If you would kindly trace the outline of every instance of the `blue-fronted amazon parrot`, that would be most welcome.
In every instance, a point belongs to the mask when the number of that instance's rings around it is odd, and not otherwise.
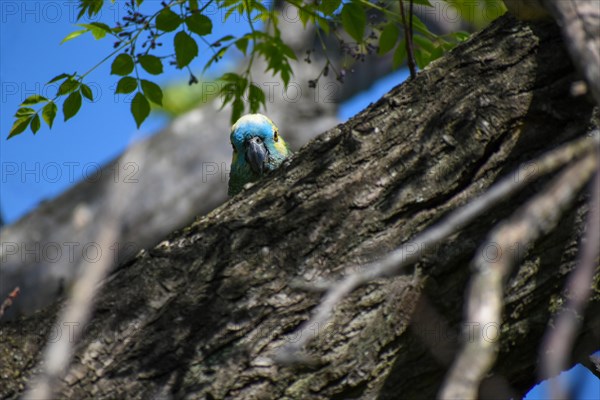
[[[228,192],[229,196],[233,196],[241,191],[245,184],[257,181],[269,172],[277,168],[291,153],[283,138],[279,134],[278,129],[270,119],[261,114],[249,114],[242,117],[233,125],[230,138],[233,150]]]

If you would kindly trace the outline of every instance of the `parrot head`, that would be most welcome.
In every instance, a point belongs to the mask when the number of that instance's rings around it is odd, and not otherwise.
[[[280,136],[277,128],[271,120],[262,114],[249,114],[242,117],[233,125],[230,137],[233,151],[228,194],[232,196],[238,193],[245,184],[256,181],[269,172],[277,168],[291,153],[282,137]]]

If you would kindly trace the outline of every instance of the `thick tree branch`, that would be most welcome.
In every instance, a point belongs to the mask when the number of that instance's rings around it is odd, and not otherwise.
[[[429,335],[445,349],[456,349],[450,338],[460,330],[464,289],[470,276],[469,263],[490,228],[514,212],[548,181],[543,177],[490,210],[433,249],[423,249],[425,256],[417,265],[422,275],[377,280],[355,291],[336,309],[330,324],[313,328],[324,331],[305,350],[315,363],[305,368],[280,367],[271,360],[284,344],[300,339],[293,334],[320,301],[316,294],[299,293],[288,285],[295,279],[326,282],[354,265],[364,265],[380,258],[488,190],[506,174],[522,164],[579,137],[598,124],[591,105],[582,98],[570,98],[569,89],[578,78],[560,44],[560,32],[551,25],[523,24],[505,16],[343,125],[333,128],[307,145],[275,173],[126,264],[120,265],[101,287],[93,317],[87,325],[57,396],[63,398],[138,398],[396,399],[399,393],[408,398],[432,398],[438,392],[447,367],[440,360],[453,359],[452,353],[436,358],[420,338]],[[547,304],[560,293],[568,273],[572,270],[586,215],[586,199],[583,195],[554,230],[536,243],[506,284],[504,326],[506,339],[501,341],[497,361],[488,381],[505,383],[520,395],[535,382],[536,348],[554,311]],[[16,398],[36,373],[42,346],[49,340],[68,340],[69,327],[53,323],[61,302],[36,314],[0,325],[0,397]],[[445,324],[417,334],[408,328],[423,299],[445,320]],[[576,343],[577,353],[586,355],[597,342],[589,317],[598,314],[600,302],[593,297]]]
[[[318,326],[325,326],[329,321],[335,307],[355,289],[376,279],[395,276],[424,256],[422,252],[415,249],[426,249],[431,248],[463,228],[477,218],[531,183],[538,178],[559,168],[573,159],[594,150],[600,143],[600,132],[595,132],[591,138],[583,138],[559,148],[539,159],[528,162],[509,174],[479,197],[466,205],[452,212],[444,220],[420,234],[386,256],[380,261],[362,266],[355,272],[350,272],[338,282],[331,284],[322,302],[316,309],[312,318],[303,324],[296,334],[300,339],[286,346],[278,356],[277,360],[283,363],[303,362],[306,358],[298,353],[313,338],[313,334],[319,333],[311,327]],[[524,175],[522,171],[535,164],[535,172]],[[323,287],[322,283],[318,286]]]

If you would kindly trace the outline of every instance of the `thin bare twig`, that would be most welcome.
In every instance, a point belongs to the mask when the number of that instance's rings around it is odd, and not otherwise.
[[[567,299],[565,306],[558,314],[555,319],[554,328],[548,328],[541,350],[541,380],[556,376],[562,371],[568,368],[568,362],[575,338],[582,322],[582,315],[589,299],[594,274],[600,249],[600,171],[598,169],[592,187],[592,197],[590,201],[590,208],[588,214],[585,239],[581,244],[581,250],[576,268],[571,273],[567,282],[565,292]],[[551,398],[555,399],[568,398],[558,379],[551,379],[550,384],[550,389]]]
[[[416,77],[416,71],[412,33],[413,23],[412,25],[413,11],[413,0],[409,0],[410,4],[409,9],[409,16],[407,21],[405,13],[403,4],[403,0],[399,0],[399,4],[403,27],[404,28],[405,44],[407,52],[407,63],[410,73],[411,80]]]
[[[430,302],[426,295],[421,295],[417,307],[412,314],[410,325],[411,332],[420,339],[423,344],[429,351],[429,355],[435,359],[439,365],[448,368],[453,361],[456,351],[460,344],[460,337],[459,332],[456,332],[447,320],[445,316],[439,313]],[[518,392],[512,388],[511,383],[503,376],[498,374],[483,381],[480,390],[480,397],[486,399],[515,399],[519,398]]]
[[[0,319],[1,319],[7,309],[12,305],[14,301],[18,296],[20,292],[20,288],[16,287],[11,293],[7,296],[0,306]]]
[[[579,192],[589,180],[598,165],[598,155],[594,152],[571,165],[549,184],[546,190],[529,201],[523,206],[507,221],[502,222],[492,230],[488,240],[480,248],[474,262],[475,272],[469,284],[465,320],[470,328],[463,334],[463,346],[446,377],[440,393],[440,399],[476,399],[481,381],[490,370],[496,358],[502,320],[501,316],[504,305],[504,281],[511,271],[514,264],[518,263],[529,246],[540,237],[552,231],[558,223],[562,214],[576,198]],[[488,250],[491,247],[497,249],[496,254],[490,258]],[[490,328],[495,330],[494,334],[489,333]],[[517,248],[516,252],[508,251]]]
[[[522,167],[512,174],[505,177],[495,184],[486,192],[468,204],[452,212],[440,222],[390,253],[380,261],[368,264],[331,285],[321,302],[315,309],[312,317],[301,325],[293,335],[299,339],[281,348],[274,358],[277,362],[285,364],[301,363],[306,357],[299,354],[302,348],[320,331],[312,328],[325,326],[331,317],[334,307],[345,297],[355,289],[375,279],[397,275],[406,267],[417,261],[421,255],[413,250],[416,242],[419,248],[430,248],[456,232],[503,200],[515,193],[539,177],[555,170],[572,160],[588,152],[600,143],[600,132],[596,131],[590,137],[582,138],[562,146],[544,155],[535,161],[536,173],[522,174]],[[527,163],[528,170],[532,163]]]
[[[114,243],[118,243],[122,217],[127,204],[133,196],[133,191],[126,181],[119,181],[117,185],[110,193],[99,221],[102,223],[96,241],[97,247],[106,254],[99,257],[97,261],[84,257],[77,269],[81,274],[71,289],[71,295],[65,306],[61,311],[57,322],[58,326],[68,325],[75,327],[69,337],[64,337],[60,340],[55,340],[47,344],[44,353],[41,374],[34,380],[23,397],[29,399],[48,399],[53,397],[71,361],[77,343],[85,326],[89,321],[93,311],[94,301],[103,281],[109,273],[114,261],[107,251]],[[131,161],[137,164],[140,170],[142,169],[141,160],[145,146],[141,142],[139,146],[134,146],[131,155]]]

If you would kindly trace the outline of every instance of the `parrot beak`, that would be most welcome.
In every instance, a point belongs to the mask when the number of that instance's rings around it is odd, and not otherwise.
[[[269,154],[268,150],[267,150],[263,141],[260,137],[254,136],[246,141],[246,148],[245,157],[252,170],[258,175],[262,176],[265,169],[265,165],[268,158]]]

